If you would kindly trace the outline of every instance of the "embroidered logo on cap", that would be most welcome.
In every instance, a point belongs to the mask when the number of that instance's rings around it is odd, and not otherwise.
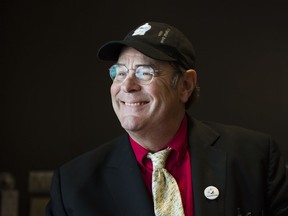
[[[151,26],[147,23],[137,28],[132,35],[133,36],[140,35],[144,35],[147,31],[151,29]]]

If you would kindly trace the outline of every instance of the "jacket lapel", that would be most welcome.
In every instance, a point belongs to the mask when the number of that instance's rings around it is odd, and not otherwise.
[[[105,170],[105,174],[106,182],[115,201],[116,200],[120,210],[119,215],[138,215],[147,216],[154,215],[153,208],[152,200],[149,196],[141,175],[137,162],[132,149],[127,135],[122,136],[120,140],[116,141],[115,146],[116,146],[111,153],[106,166]]]
[[[200,122],[196,120],[191,120],[189,126],[188,136],[188,141],[190,146],[192,173],[193,194],[194,202],[195,216],[220,215],[224,215],[224,203],[226,167],[226,153],[216,148],[219,143],[219,139],[220,135],[212,129]],[[215,186],[219,191],[219,195],[216,199],[212,200],[207,199],[204,194],[204,189],[209,186]]]

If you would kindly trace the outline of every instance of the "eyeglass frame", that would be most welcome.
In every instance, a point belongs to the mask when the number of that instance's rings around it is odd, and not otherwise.
[[[153,76],[149,82],[147,83],[143,83],[149,85],[153,80],[156,74],[163,70],[159,69],[155,69],[155,67],[151,65],[147,64],[142,64],[136,65],[137,67],[136,69],[128,69],[126,65],[125,64],[115,63],[109,69],[109,75],[113,82],[115,79],[115,78],[113,79],[111,75],[110,70],[113,66],[118,65],[123,65],[127,70],[127,75],[128,75],[130,70],[134,70],[136,71],[138,67],[142,66],[148,66],[152,68],[153,70]],[[171,66],[175,69],[174,72],[179,75],[183,75],[183,72],[184,74],[186,70],[174,62],[170,62]],[[118,83],[123,83],[127,78],[129,76],[126,76],[124,80],[123,80]],[[140,79],[136,76],[137,80],[141,82],[138,83],[143,84]],[[178,80],[178,77],[177,78]]]
[[[134,69],[128,69],[126,65],[125,64],[121,64],[118,63],[114,64],[109,68],[109,73],[110,77],[114,82],[115,80],[118,81],[120,83],[126,82],[125,81],[128,77],[129,72],[130,70],[134,70],[135,72],[135,76],[139,83],[145,85],[149,85],[153,80],[156,74],[157,74],[162,70],[158,69],[157,69],[151,65],[147,64],[142,64],[136,65],[136,68]],[[137,69],[140,67],[149,67],[151,70],[151,72],[147,72],[151,75],[152,75],[151,79],[146,81],[147,80],[142,80],[141,78],[137,76]],[[112,73],[112,69],[116,66],[124,66],[122,67],[126,68],[125,74],[125,78],[122,80],[117,79],[117,73],[119,72],[116,72],[114,79]]]

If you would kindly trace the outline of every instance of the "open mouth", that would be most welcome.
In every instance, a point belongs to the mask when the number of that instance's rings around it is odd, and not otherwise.
[[[149,103],[144,101],[142,102],[125,102],[123,101],[121,102],[127,106],[141,106],[146,104]]]

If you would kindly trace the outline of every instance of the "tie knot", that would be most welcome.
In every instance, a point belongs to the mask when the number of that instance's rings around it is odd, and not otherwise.
[[[167,147],[169,148],[167,148],[155,153],[149,153],[147,154],[147,158],[151,159],[151,160],[153,164],[153,169],[157,169],[164,168],[166,163],[166,160],[171,150],[171,148]]]

